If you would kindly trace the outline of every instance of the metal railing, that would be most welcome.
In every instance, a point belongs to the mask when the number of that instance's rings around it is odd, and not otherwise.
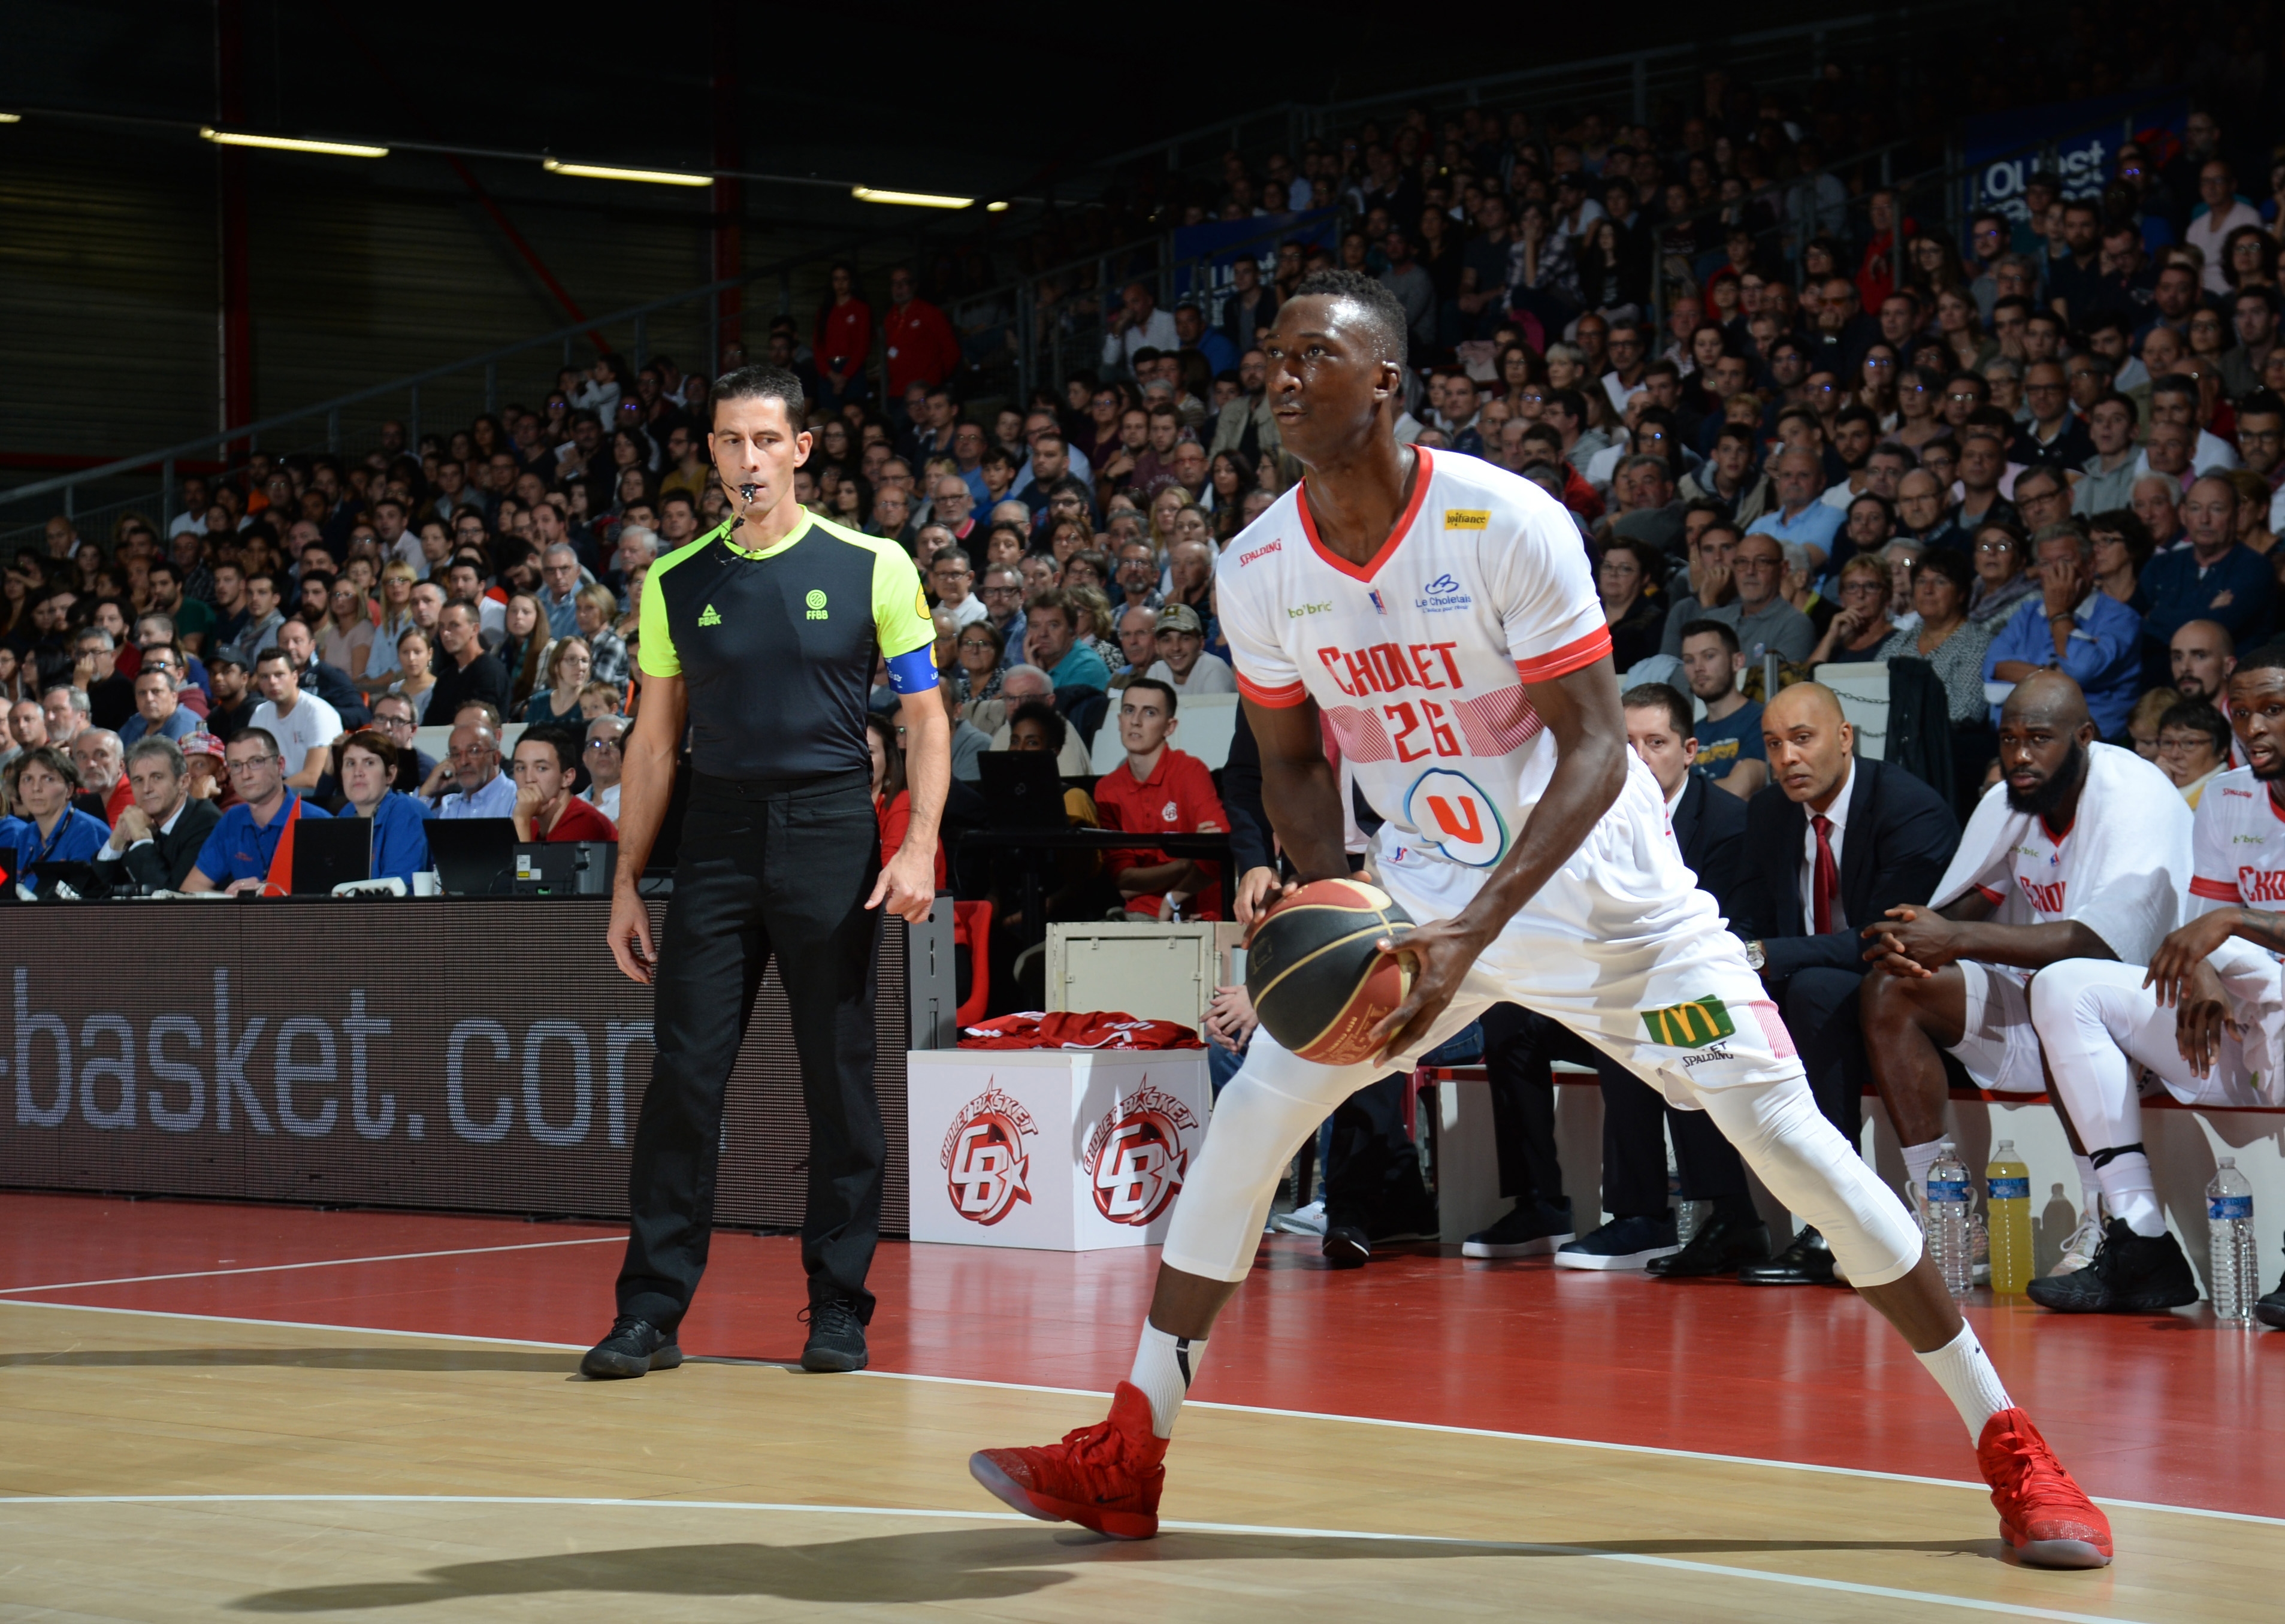
[[[865,268],[868,248],[886,263],[903,260],[910,239],[871,236],[749,271],[292,410],[192,437],[156,450],[0,490],[0,511],[41,502],[35,515],[0,523],[0,550],[12,550],[41,530],[52,513],[61,512],[86,534],[108,543],[113,527],[128,514],[138,514],[161,528],[179,501],[177,463],[207,463],[231,448],[262,449],[277,455],[319,451],[340,453],[349,444],[370,444],[381,422],[403,423],[407,448],[417,451],[424,428],[449,422],[454,429],[520,396],[538,406],[554,390],[558,370],[575,366],[581,341],[598,333],[639,371],[653,355],[674,352],[711,361],[720,355],[726,318],[761,323],[790,309],[796,275],[842,258]],[[779,296],[768,314],[732,307],[723,296],[774,279]],[[758,353],[758,333],[748,332],[747,349]]]

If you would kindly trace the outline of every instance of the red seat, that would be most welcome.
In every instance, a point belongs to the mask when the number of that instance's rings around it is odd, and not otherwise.
[[[954,901],[954,940],[956,946],[966,945],[971,971],[971,988],[968,999],[958,1006],[955,1015],[957,1025],[962,1029],[977,1024],[985,1016],[988,996],[993,908],[989,901]]]

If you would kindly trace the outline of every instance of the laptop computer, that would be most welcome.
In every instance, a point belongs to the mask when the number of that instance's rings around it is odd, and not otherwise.
[[[64,899],[59,887],[67,888],[74,898],[96,899],[107,894],[109,887],[101,878],[94,862],[51,860],[38,864],[33,870],[35,894],[43,900]],[[13,889],[14,880],[12,875],[10,889]]]
[[[338,884],[371,878],[372,820],[348,817],[336,819],[300,819],[295,825],[291,892],[294,896],[328,896]]]
[[[434,819],[428,820],[425,826],[431,859],[444,894],[462,896],[505,896],[513,894],[516,836],[512,819]]]
[[[514,892],[520,896],[609,896],[616,869],[617,843],[607,842],[531,843],[519,843],[514,852]]]
[[[987,808],[989,827],[999,828],[1060,828],[1066,827],[1063,782],[1057,772],[1056,757],[1046,751],[990,751],[978,757],[979,790]]]

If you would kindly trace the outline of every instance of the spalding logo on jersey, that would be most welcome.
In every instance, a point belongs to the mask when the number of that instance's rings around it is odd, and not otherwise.
[[[1463,774],[1440,769],[1423,774],[1406,796],[1406,820],[1421,832],[1423,845],[1465,866],[1486,867],[1496,863],[1505,850],[1507,834],[1493,800]]]
[[[1189,1153],[1182,1135],[1198,1126],[1195,1115],[1182,1100],[1149,1086],[1146,1076],[1135,1095],[1116,1101],[1091,1132],[1084,1152],[1087,1176],[1098,1212],[1111,1222],[1140,1227],[1149,1224],[1170,1204],[1182,1181]]]
[[[940,1165],[946,1170],[948,1195],[956,1212],[970,1220],[989,1227],[1005,1219],[1017,1201],[1029,1202],[1028,1157],[1021,1138],[1038,1135],[1033,1120],[1020,1102],[988,1084],[986,1090],[963,1106],[954,1118],[940,1151]]]

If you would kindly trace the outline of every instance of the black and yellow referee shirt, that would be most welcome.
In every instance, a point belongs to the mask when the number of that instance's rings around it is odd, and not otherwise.
[[[682,678],[687,686],[695,772],[738,780],[796,780],[870,769],[865,723],[876,655],[885,656],[895,691],[905,694],[934,691],[933,627],[914,560],[901,546],[805,513],[790,534],[758,553],[735,545],[729,522],[656,561],[648,576],[640,612],[639,664],[646,676]]]

